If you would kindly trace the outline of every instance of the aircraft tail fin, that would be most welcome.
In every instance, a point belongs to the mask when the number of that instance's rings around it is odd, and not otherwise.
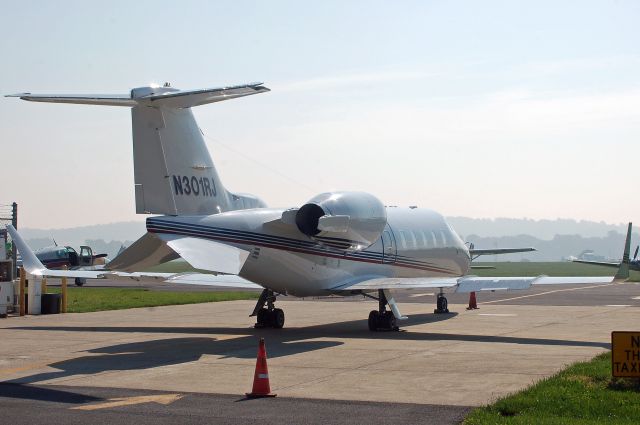
[[[129,95],[77,95],[37,94],[25,93],[7,96],[31,101],[132,107],[132,119],[136,212],[142,214],[187,215],[203,215],[238,209],[265,206],[259,199],[251,196],[236,196],[226,190],[220,180],[199,128],[191,111],[192,107],[270,91],[260,83],[243,85],[218,88],[182,91],[171,87],[166,83],[164,87],[155,86],[132,89]]]
[[[628,227],[622,261],[614,278],[614,280],[618,281],[622,281],[628,279],[629,277],[630,250],[630,245],[632,230],[632,225],[631,221],[628,225]]]

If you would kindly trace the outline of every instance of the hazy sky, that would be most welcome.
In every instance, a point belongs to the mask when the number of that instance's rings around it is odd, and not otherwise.
[[[573,218],[612,222],[640,220],[640,199],[637,193],[640,125],[640,1],[493,2],[489,1],[300,2],[186,1],[37,2],[0,0],[3,21],[0,27],[0,92],[126,93],[133,87],[168,81],[176,88],[200,88],[261,81],[273,92],[194,109],[223,182],[231,190],[258,194],[272,206],[299,206],[315,194],[329,190],[364,190],[377,195],[385,204],[427,206],[448,215],[487,217]],[[130,114],[128,108],[42,104],[4,98],[0,99],[1,168],[0,203],[19,202],[21,226],[53,228],[145,218],[135,215]]]

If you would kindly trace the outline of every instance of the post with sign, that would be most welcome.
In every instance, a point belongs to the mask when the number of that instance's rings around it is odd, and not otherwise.
[[[640,380],[640,332],[613,331],[611,336],[612,340],[612,377],[636,378]]]

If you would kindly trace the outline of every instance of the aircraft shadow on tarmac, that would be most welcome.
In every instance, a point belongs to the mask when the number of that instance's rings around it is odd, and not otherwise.
[[[370,333],[366,327],[366,321],[356,320],[297,328],[269,329],[214,327],[132,327],[41,326],[13,328],[24,330],[44,330],[68,332],[112,332],[121,333],[130,332],[172,334],[191,334],[199,336],[168,338],[107,346],[87,351],[89,355],[50,364],[56,371],[29,376],[9,382],[30,383],[82,374],[94,374],[107,371],[145,369],[197,361],[204,355],[215,355],[224,358],[237,358],[248,359],[255,358],[258,338],[263,336],[267,342],[268,357],[274,358],[287,356],[339,346],[346,343],[340,340],[326,340],[327,338],[346,339],[378,339],[403,341],[449,341],[584,347],[610,348],[608,343],[599,342],[505,336],[418,332],[412,331]],[[419,324],[431,323],[455,317],[456,312],[444,315],[426,314],[413,315],[402,325],[408,327]],[[244,335],[237,338],[219,340],[214,337],[202,336],[209,335]],[[324,340],[312,340],[320,337]]]
[[[65,391],[48,387],[41,387],[19,384],[0,383],[0,397],[51,402],[59,402],[73,404],[85,404],[91,402],[102,400],[101,398],[69,391]]]

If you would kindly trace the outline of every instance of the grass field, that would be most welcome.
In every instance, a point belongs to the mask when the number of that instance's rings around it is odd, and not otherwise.
[[[167,305],[175,305],[234,300],[257,299],[260,293],[255,292],[224,292],[220,291],[204,292],[184,292],[152,291],[140,288],[68,288],[68,313],[77,313],[145,307],[151,307]],[[60,293],[60,288],[48,287],[48,293]]]
[[[552,377],[548,378],[521,392],[499,400],[492,405],[474,410],[464,421],[464,425],[491,424],[601,424],[605,423],[626,424],[640,424],[640,386],[638,380],[619,379],[611,380],[611,353],[605,353],[588,362],[578,363]]]

